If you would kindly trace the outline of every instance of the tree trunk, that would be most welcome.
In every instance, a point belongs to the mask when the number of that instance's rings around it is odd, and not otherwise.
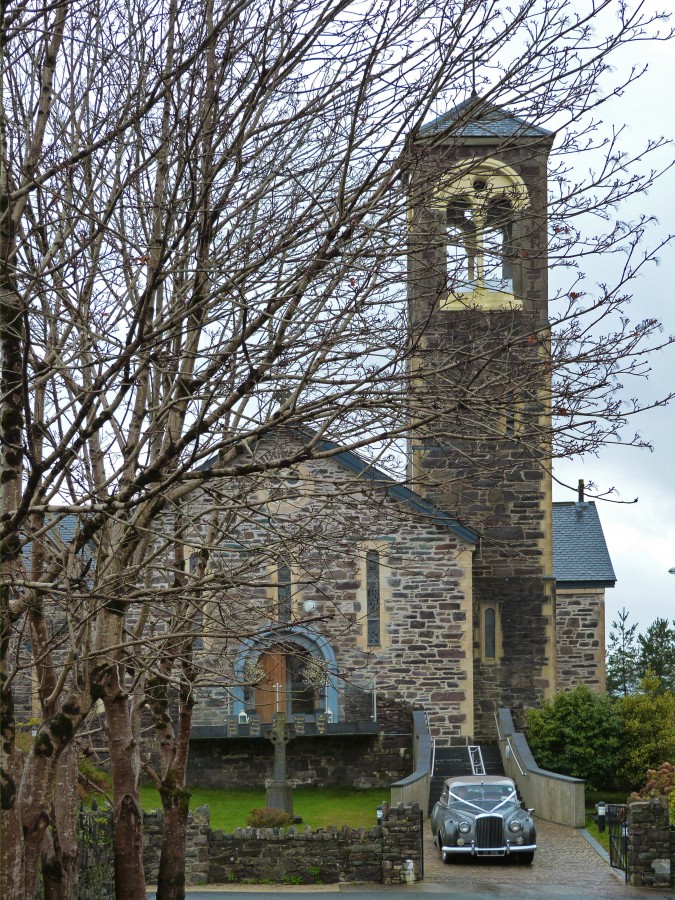
[[[56,790],[54,800],[54,819],[51,830],[46,833],[42,858],[42,868],[45,900],[77,900],[77,859],[78,855],[77,834],[77,785],[78,781],[77,748],[71,743],[64,750],[59,760],[56,778]]]
[[[142,830],[142,816],[139,797],[139,780],[134,760],[137,749],[133,733],[127,694],[118,685],[117,689],[104,698],[112,778],[113,808],[113,841],[115,868],[115,896],[127,900],[145,900],[146,893],[143,863]]]
[[[185,788],[178,787],[175,783],[175,774],[171,771],[160,788],[164,817],[164,829],[158,878],[157,900],[185,900],[185,871],[187,828],[190,792]]]
[[[0,896],[20,900],[24,895],[24,880],[25,864],[22,826],[17,794],[21,776],[23,755],[18,748],[13,748],[13,752],[6,754],[3,760],[0,788],[1,799],[0,808]]]

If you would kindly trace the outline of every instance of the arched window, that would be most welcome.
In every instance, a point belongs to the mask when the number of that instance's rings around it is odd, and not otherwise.
[[[379,552],[375,550],[368,550],[366,554],[366,586],[367,608],[367,646],[380,646],[381,640],[380,568]]]
[[[529,207],[529,197],[526,185],[517,171],[498,159],[490,157],[474,161],[463,160],[440,179],[433,203],[433,210],[445,219],[446,240],[446,283],[448,295],[444,302],[448,309],[466,309],[467,302],[488,308],[522,307],[522,298],[513,293],[518,286],[515,276],[519,223]]]
[[[510,201],[504,196],[490,197],[484,182],[478,180],[473,184],[478,185],[475,194],[453,197],[446,209],[447,235],[447,247],[446,258],[448,287],[454,293],[467,293],[481,288],[490,291],[513,294],[513,211]]]
[[[484,657],[487,659],[496,659],[496,610],[491,607],[487,607],[484,612]]]
[[[277,575],[278,622],[290,622],[292,617],[292,599],[291,570],[289,564],[282,562],[278,564]]]

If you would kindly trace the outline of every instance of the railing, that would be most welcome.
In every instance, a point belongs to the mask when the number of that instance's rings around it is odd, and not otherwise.
[[[527,773],[523,768],[520,763],[518,756],[514,751],[512,743],[510,738],[506,738],[506,742],[505,753],[506,757],[513,759],[520,775],[526,777]]]
[[[534,808],[539,816],[546,820],[578,828],[585,827],[585,781],[542,769],[536,764],[526,740],[525,735],[515,730],[511,714],[508,709],[500,709],[495,716],[499,745],[505,772],[514,780],[526,806]]]
[[[429,732],[427,716],[423,710],[414,710],[413,715],[413,760],[415,767],[414,772],[409,776],[391,785],[391,799],[392,805],[405,804],[417,802],[424,816],[429,807],[429,796],[431,775],[434,763],[435,743]]]
[[[484,760],[483,762],[481,747],[477,745],[469,745],[468,749],[472,771],[472,775],[484,775],[485,773]]]
[[[628,835],[627,806],[620,804],[606,804],[606,820],[609,837],[610,854],[610,866],[623,870],[627,881],[627,853]]]
[[[344,698],[344,721],[348,722],[365,721],[377,721],[377,695],[375,690],[366,690],[351,684],[346,684],[342,687],[342,691]]]

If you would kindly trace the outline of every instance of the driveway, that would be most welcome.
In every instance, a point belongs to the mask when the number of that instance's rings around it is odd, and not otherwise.
[[[557,885],[570,897],[635,897],[642,893],[624,885],[623,872],[614,872],[577,830],[537,819],[537,848],[533,865],[527,866],[501,859],[474,860],[465,857],[450,864],[443,864],[439,852],[433,844],[429,822],[425,822],[425,882],[442,883],[471,892],[489,892],[498,887],[511,888],[514,896],[552,896],[544,887]]]

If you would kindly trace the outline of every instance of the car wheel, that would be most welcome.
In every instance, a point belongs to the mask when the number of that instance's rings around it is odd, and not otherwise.
[[[519,862],[523,865],[528,865],[532,864],[534,857],[534,851],[530,851],[518,854],[518,858]]]

